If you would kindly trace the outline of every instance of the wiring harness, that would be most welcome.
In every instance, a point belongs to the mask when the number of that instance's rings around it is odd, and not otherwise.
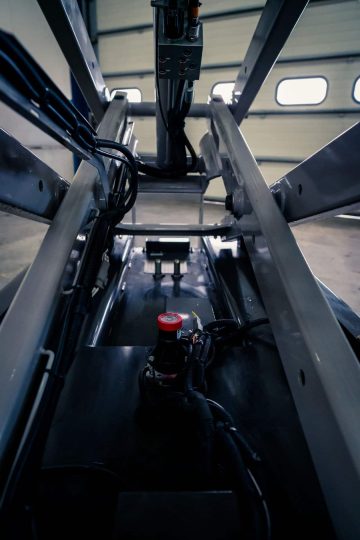
[[[29,103],[33,108],[41,111],[63,131],[63,140],[70,137],[84,152],[89,157],[97,155],[113,159],[125,165],[126,174],[120,174],[121,177],[109,203],[108,215],[118,222],[131,209],[135,202],[138,189],[138,163],[129,148],[122,144],[117,142],[98,138],[95,130],[76,108],[57,87],[13,35],[0,30],[0,73]],[[118,153],[110,152],[103,149],[113,149]]]
[[[163,178],[171,178],[175,176],[185,175],[189,172],[195,171],[197,167],[198,161],[196,153],[185,132],[185,118],[189,112],[193,96],[193,81],[179,80],[179,81],[173,108],[168,112],[167,121],[166,119],[163,107],[159,81],[159,67],[157,58],[155,68],[155,74],[156,96],[162,122],[169,136],[176,144],[174,148],[179,148],[178,153],[183,152],[183,148],[187,149],[191,158],[191,162],[183,168],[172,168],[168,170],[158,168],[158,167],[146,164],[142,162],[138,162],[139,170],[143,173]],[[160,8],[156,7],[156,26],[155,30],[156,38],[156,50],[158,50],[160,15]]]

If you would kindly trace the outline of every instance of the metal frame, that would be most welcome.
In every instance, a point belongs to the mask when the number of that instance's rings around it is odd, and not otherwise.
[[[56,122],[34,104],[3,77],[0,72],[0,100],[2,101],[36,126],[56,140],[79,157],[86,160],[97,168],[99,175],[98,182],[101,189],[97,194],[102,201],[102,205],[106,205],[106,201],[109,191],[109,187],[108,178],[104,166],[103,160],[82,147],[72,138],[71,138],[66,130],[58,126]]]
[[[312,156],[300,164],[274,184],[270,188],[277,200],[284,216],[288,222],[292,222],[314,217],[323,214],[327,217],[331,215],[337,215],[347,211],[349,206],[360,205],[360,190],[359,181],[360,157],[357,150],[360,137],[360,123],[357,123]]]
[[[208,236],[221,234],[228,239],[242,237],[255,273],[308,444],[338,537],[344,539],[360,537],[360,515],[357,508],[357,496],[360,492],[360,432],[356,429],[360,404],[360,372],[358,362],[330,308],[299,250],[286,220],[310,218],[327,211],[339,211],[339,206],[359,201],[356,179],[359,162],[355,148],[359,124],[296,168],[269,190],[238,126],[247,114],[254,99],[306,5],[306,0],[268,0],[237,78],[232,108],[218,100],[207,106],[194,107],[192,114],[209,118],[210,132],[201,140],[207,179],[220,172],[231,200],[228,206],[236,218],[219,225],[183,226],[119,225],[114,233],[177,235],[185,233],[204,237],[204,244],[210,253],[211,245]],[[29,413],[29,403],[38,390],[38,375],[42,351],[61,294],[64,272],[74,241],[93,211],[100,207],[99,185],[104,187],[114,173],[108,160],[95,160],[78,146],[40,111],[30,106],[0,75],[0,97],[13,108],[89,162],[83,161],[60,207],[55,193],[62,181],[50,170],[46,170],[49,212],[41,209],[34,199],[26,209],[23,193],[16,195],[15,207],[37,215],[54,217],[34,262],[24,278],[0,329],[0,472],[4,471],[14,455]],[[128,112],[126,99],[115,100],[108,106],[107,92],[76,3],[67,0],[39,1],[96,120],[103,118],[98,134],[104,138],[123,138]],[[131,114],[155,115],[155,104],[131,105]],[[43,173],[44,167],[16,143],[11,143],[23,160],[30,159]],[[302,187],[300,202],[296,193],[300,183]],[[327,181],[330,176],[331,194]],[[4,191],[2,186],[0,192],[4,200]]]
[[[138,223],[136,224],[120,224],[115,227],[115,233],[119,235],[150,236],[172,236],[172,237],[181,235],[201,237],[202,236],[213,236],[215,237],[227,235],[231,230],[231,226],[226,224],[202,225],[190,225],[155,224],[144,224]]]
[[[360,407],[360,369],[359,364],[331,310],[305,261],[286,221],[276,204],[249,149],[228,108],[224,103],[214,101],[211,105],[213,120],[213,129],[228,153],[235,181],[249,201],[249,212],[240,219],[239,224],[270,320],[282,361],[331,517],[339,538],[354,538],[360,535],[360,520],[356,494],[360,493],[360,431],[356,429]]]

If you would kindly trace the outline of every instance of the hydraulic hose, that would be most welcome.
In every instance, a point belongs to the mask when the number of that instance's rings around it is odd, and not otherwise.
[[[264,533],[263,519],[259,510],[257,501],[259,497],[251,477],[239,451],[231,435],[222,422],[217,422],[216,437],[221,452],[225,459],[224,463],[232,480],[234,491],[238,493],[243,511],[242,513],[248,533],[248,538],[252,540],[263,540],[269,536]]]
[[[199,463],[203,472],[204,482],[209,485],[213,475],[214,453],[214,445],[215,433],[214,420],[208,404],[203,394],[195,390],[188,390],[186,396],[195,420],[199,443]]]

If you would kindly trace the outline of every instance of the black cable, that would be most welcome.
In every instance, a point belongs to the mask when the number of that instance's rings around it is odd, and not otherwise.
[[[211,399],[207,398],[207,401],[215,417],[220,420],[227,424],[229,430],[235,442],[239,447],[240,451],[244,453],[244,455],[249,461],[258,463],[262,461],[257,453],[254,449],[253,449],[240,431],[236,428],[232,417],[228,411],[219,403]]]
[[[187,136],[184,130],[183,131],[183,136],[185,141],[185,145],[186,147],[189,151],[191,158],[191,164],[188,170],[191,172],[195,171],[198,163],[198,159],[196,153]]]
[[[204,326],[204,331],[211,333],[213,336],[213,341],[215,346],[222,346],[238,340],[243,339],[246,334],[246,332],[252,329],[265,324],[269,324],[269,318],[261,318],[247,321],[240,325],[233,319],[222,319],[214,321]]]
[[[258,497],[262,505],[265,524],[265,528],[266,540],[271,540],[272,534],[272,525],[271,520],[270,513],[267,502],[251,470],[248,467],[248,473],[258,494]]]
[[[96,141],[96,148],[108,148],[117,150],[124,154],[125,157],[132,163],[135,168],[137,170],[137,166],[136,161],[134,156],[130,150],[127,146],[122,144],[115,141],[104,139],[97,138]]]
[[[159,28],[160,12],[160,8],[158,7],[154,9],[156,9],[156,28],[155,32],[156,36],[156,46],[155,55],[156,59],[155,66],[155,74],[156,94],[158,102],[160,114],[166,131],[170,131],[167,122],[166,122],[161,100],[160,93],[159,75],[158,62]]]
[[[238,322],[234,319],[218,319],[211,322],[204,326],[204,331],[210,332],[215,329],[223,327],[228,327],[239,328],[239,326]]]
[[[96,139],[96,146],[95,153],[99,154],[105,157],[112,158],[125,164],[130,174],[129,179],[129,186],[128,191],[122,194],[122,190],[112,195],[122,195],[118,201],[116,208],[110,210],[106,212],[106,217],[115,221],[120,221],[127,212],[132,208],[135,203],[138,191],[138,167],[134,156],[130,150],[124,145],[115,141],[112,141],[104,139]],[[122,153],[124,157],[118,156],[112,153],[103,150],[103,148],[108,148],[116,150]],[[122,186],[125,187],[126,179]]]
[[[187,400],[192,410],[193,416],[196,420],[196,430],[200,446],[200,461],[204,476],[205,483],[209,484],[212,477],[214,462],[214,443],[215,431],[214,420],[210,409],[205,397],[202,392],[192,389],[188,389],[186,395]]]
[[[231,479],[233,482],[233,489],[240,495],[242,505],[244,508],[243,517],[248,521],[247,525],[252,539],[257,540],[263,539],[270,540],[271,536],[271,524],[267,504],[265,503],[266,513],[263,504],[264,499],[263,495],[253,475],[249,470],[244,461],[239,450],[226,426],[221,422],[217,422],[216,429],[217,440],[220,446],[226,460],[224,464],[231,475]],[[258,507],[260,503],[263,516],[263,527],[260,526],[261,520],[258,519],[259,515]]]
[[[97,154],[106,157],[110,158],[123,163],[124,164],[128,167],[130,167],[130,163],[127,159],[117,155],[100,149],[96,149],[95,152]]]

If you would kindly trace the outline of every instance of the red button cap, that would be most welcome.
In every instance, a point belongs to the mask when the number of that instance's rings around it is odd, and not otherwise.
[[[178,330],[182,328],[183,319],[179,314],[175,313],[168,312],[159,315],[157,319],[158,328],[163,331],[167,331],[170,332]]]

